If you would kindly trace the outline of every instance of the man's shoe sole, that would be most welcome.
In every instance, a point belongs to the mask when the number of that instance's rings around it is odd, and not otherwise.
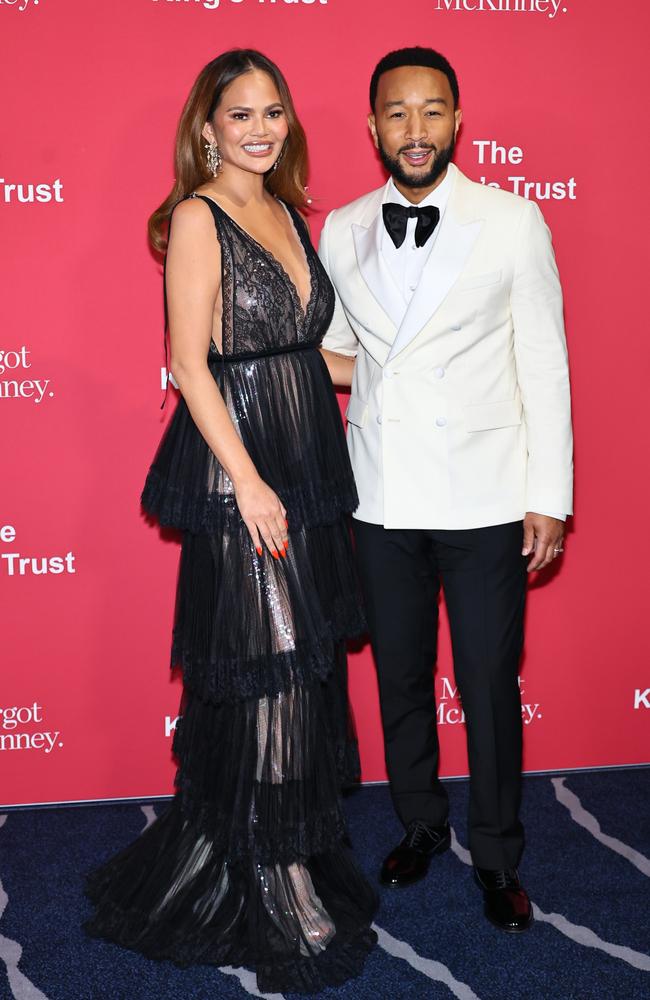
[[[514,934],[519,934],[524,933],[531,928],[534,922],[534,918],[532,914],[528,923],[522,927],[517,927],[505,926],[491,917],[486,913],[484,913],[485,918],[496,928],[507,933]]]

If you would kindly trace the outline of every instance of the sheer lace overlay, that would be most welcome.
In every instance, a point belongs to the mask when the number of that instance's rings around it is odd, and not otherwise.
[[[222,354],[212,343],[208,361],[234,422],[262,477],[278,492],[288,510],[290,545],[287,560],[257,555],[237,508],[232,484],[199,433],[181,398],[149,471],[142,499],[146,511],[183,532],[171,660],[183,672],[184,692],[174,742],[177,793],[168,809],[132,844],[89,876],[87,890],[96,910],[85,929],[156,959],[169,959],[183,966],[200,963],[254,967],[260,991],[315,992],[358,975],[376,938],[370,926],[378,901],[350,855],[341,803],[341,789],[359,780],[359,759],[348,702],[345,639],[364,630],[346,516],[357,503],[338,407],[318,346],[332,315],[333,291],[296,212],[288,208],[309,265],[312,291],[305,307],[283,266],[207,198],[213,214],[222,251],[223,311]]]
[[[334,523],[342,513],[356,509],[358,499],[343,437],[339,410],[322,357],[317,349],[331,320],[335,293],[305,233],[304,223],[293,209],[289,209],[310,265],[311,295],[304,313],[295,287],[279,262],[241,229],[210,199],[204,199],[213,213],[221,248],[223,305],[222,320],[222,354],[212,342],[208,358],[209,368],[219,385],[234,424],[261,476],[278,494],[287,508],[292,526]],[[163,524],[193,531],[237,531],[239,518],[230,481],[195,426],[181,398],[156,455],[142,495],[143,507]]]

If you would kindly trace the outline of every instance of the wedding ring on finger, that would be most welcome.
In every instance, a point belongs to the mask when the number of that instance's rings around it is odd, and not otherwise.
[[[564,552],[564,550],[561,546],[560,548],[554,548],[554,555],[560,554]]]

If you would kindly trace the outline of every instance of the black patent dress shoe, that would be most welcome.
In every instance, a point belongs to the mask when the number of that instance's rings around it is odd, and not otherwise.
[[[516,869],[492,870],[474,867],[476,881],[483,892],[485,916],[497,927],[511,933],[519,933],[528,929],[533,922],[532,906],[525,890],[521,885]]]
[[[385,885],[397,887],[409,885],[424,877],[428,870],[431,859],[434,855],[441,854],[450,847],[451,840],[449,824],[433,828],[419,819],[408,824],[406,834],[400,843],[387,856],[382,866],[380,874],[380,882]]]

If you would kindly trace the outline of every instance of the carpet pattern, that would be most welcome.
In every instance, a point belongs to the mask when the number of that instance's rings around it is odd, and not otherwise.
[[[449,783],[454,834],[452,850],[434,860],[427,879],[405,890],[381,889],[381,906],[376,925],[379,942],[360,978],[318,995],[326,1000],[411,1000],[420,998],[470,1000],[647,1000],[650,993],[650,769],[526,777],[522,813],[527,833],[527,849],[519,872],[534,902],[536,921],[531,931],[515,937],[496,930],[482,916],[481,897],[473,882],[465,833],[468,785],[464,780]],[[244,969],[198,967],[183,971],[168,963],[155,963],[104,942],[86,938],[80,927],[90,908],[82,893],[82,875],[138,835],[166,803],[154,802],[10,811],[0,817],[0,1000],[238,1000],[259,994],[253,974]],[[402,835],[385,786],[370,786],[350,795],[345,802],[355,853],[369,876],[374,879],[383,856]],[[299,1000],[296,994],[285,994],[285,1000]]]

